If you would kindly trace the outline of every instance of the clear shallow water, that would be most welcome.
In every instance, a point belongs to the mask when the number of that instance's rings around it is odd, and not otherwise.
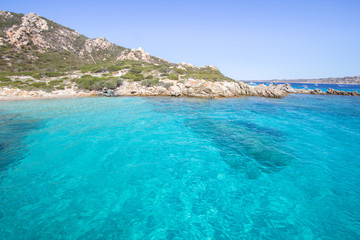
[[[360,239],[360,97],[292,95],[284,99],[271,99],[252,97],[214,100],[183,98],[93,98],[13,102],[0,102],[0,239]]]

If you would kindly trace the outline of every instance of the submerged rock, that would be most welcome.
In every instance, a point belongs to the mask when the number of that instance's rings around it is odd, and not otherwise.
[[[118,96],[118,94],[116,94],[114,90],[110,89],[108,89],[105,87],[99,95],[105,96],[108,97]]]

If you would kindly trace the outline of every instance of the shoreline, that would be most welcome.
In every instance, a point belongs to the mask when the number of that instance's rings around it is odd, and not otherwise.
[[[146,97],[154,96],[183,97],[212,98],[226,98],[231,97],[254,96],[270,98],[283,98],[290,94],[334,95],[355,96],[360,96],[360,94],[356,91],[351,92],[329,89],[325,92],[319,89],[295,89],[289,84],[275,84],[267,85],[261,84],[253,86],[243,82],[214,82],[202,80],[193,80],[195,79],[184,82],[172,81],[171,86],[167,88],[163,86],[144,86],[137,82],[124,82],[121,86],[114,89],[103,88],[102,90],[94,91],[84,90],[72,87],[71,89],[59,90],[50,92],[46,92],[41,90],[31,91],[9,88],[0,88],[0,101],[12,101],[35,100],[57,99],[76,98],[101,96],[108,97],[135,96]]]
[[[63,96],[55,95],[51,95],[49,96],[12,96],[6,97],[0,96],[0,102],[14,101],[18,101],[37,100],[42,100],[61,99],[66,99],[79,98],[98,97],[100,96],[92,95],[80,95],[82,96],[76,95],[61,95]]]

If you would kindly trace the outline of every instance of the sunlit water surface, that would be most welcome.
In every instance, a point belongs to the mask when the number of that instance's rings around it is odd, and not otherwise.
[[[7,102],[0,102],[0,239],[360,239],[360,97],[292,95],[283,99],[271,99],[252,97],[221,99],[216,100],[184,98],[93,98]]]

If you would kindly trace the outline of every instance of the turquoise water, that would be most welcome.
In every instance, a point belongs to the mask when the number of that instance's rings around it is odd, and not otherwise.
[[[252,97],[221,99],[217,100],[186,98],[93,98],[7,102],[0,102],[0,239],[360,239],[360,97],[300,95],[292,95],[282,99],[272,99]]]
[[[355,91],[360,92],[360,85],[342,84],[319,84],[301,83],[291,83],[291,85],[293,88],[300,89],[304,88],[313,89],[319,89],[325,92],[330,88],[332,89],[344,91],[348,91],[350,92]]]
[[[305,89],[303,88],[310,89],[319,89],[325,92],[330,88],[333,89],[337,90],[353,92],[354,91],[360,92],[360,85],[344,84],[320,84],[302,83],[290,83],[291,87],[292,87],[296,89]],[[257,84],[262,84],[269,85],[269,82],[260,82]],[[286,84],[284,83],[277,83],[280,84]]]

